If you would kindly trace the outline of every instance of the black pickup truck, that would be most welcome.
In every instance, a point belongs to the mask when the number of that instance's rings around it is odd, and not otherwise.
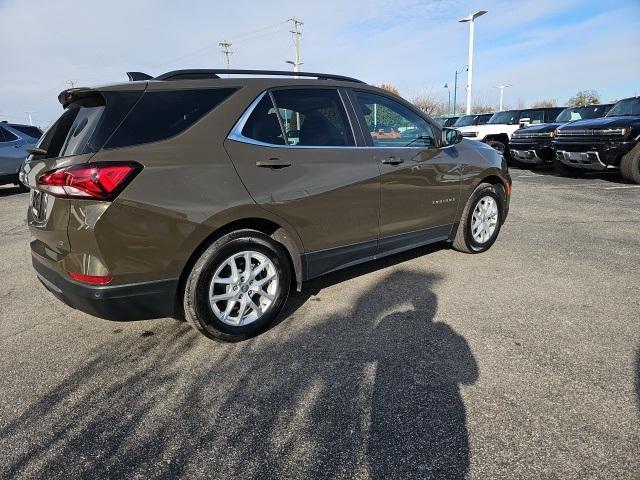
[[[555,152],[554,164],[559,173],[568,176],[575,176],[589,170],[602,171],[612,169],[619,169],[625,182],[640,184],[640,97],[632,97],[621,100],[614,105],[605,117],[588,120],[581,120],[565,124],[558,127],[552,145]]]
[[[529,126],[515,131],[512,135],[509,146],[512,159],[524,166],[533,166],[553,163],[554,153],[552,147],[552,140],[558,127],[565,123],[578,120],[599,118],[605,115],[614,104],[603,104],[578,107],[568,107],[561,111],[552,123]]]

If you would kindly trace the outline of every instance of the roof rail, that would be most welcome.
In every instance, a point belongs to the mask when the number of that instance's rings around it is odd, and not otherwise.
[[[301,77],[314,77],[320,80],[325,80],[327,79],[359,83],[366,83],[354,78],[338,75],[308,72],[299,72],[268,70],[254,70],[232,69],[187,69],[185,70],[177,70],[165,73],[155,78],[157,80],[201,79],[210,78],[220,78],[220,74],[251,75],[278,76]],[[140,74],[140,72],[131,72],[136,73]]]

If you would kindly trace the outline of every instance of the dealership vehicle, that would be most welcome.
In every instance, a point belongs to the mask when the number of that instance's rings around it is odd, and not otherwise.
[[[47,131],[23,167],[22,177],[33,190],[28,213],[33,265],[42,283],[65,303],[100,317],[116,319],[182,316],[206,336],[231,340],[253,335],[269,324],[283,307],[292,284],[300,289],[303,281],[359,263],[434,242],[450,242],[459,252],[484,252],[494,243],[508,212],[512,184],[504,158],[494,150],[478,142],[465,141],[455,129],[443,129],[408,102],[388,92],[347,77],[324,74],[284,72],[233,70],[179,70],[152,78],[140,73],[129,83],[93,88],[74,88],[60,93],[65,112]],[[370,133],[377,117],[397,131],[414,131],[413,137],[377,138]],[[297,136],[294,145],[287,135],[293,130]],[[242,76],[218,78],[218,74]]]
[[[570,107],[562,110],[553,122],[531,126],[516,130],[512,135],[509,147],[511,158],[521,163],[529,166],[553,163],[555,156],[551,142],[555,135],[555,131],[561,124],[582,119],[598,118],[603,116],[609,111],[613,104],[602,104],[577,107]]]
[[[442,127],[449,127],[453,126],[455,122],[459,119],[459,116],[458,116],[452,115],[454,116],[447,116],[433,117],[433,121],[434,120]]]
[[[476,114],[466,115],[458,118],[452,126],[454,128],[476,125],[481,125],[486,124],[491,117],[492,117],[493,113],[487,113],[483,114]]]
[[[563,109],[561,108],[536,108],[532,109],[511,110],[494,113],[485,125],[477,125],[464,127],[460,127],[459,130],[464,137],[484,142],[491,146],[509,158],[508,144],[513,133],[520,128],[530,125],[547,123],[553,121]]]
[[[28,154],[27,147],[36,144],[42,133],[37,127],[27,125],[15,124],[4,121],[0,123],[0,185],[7,184],[14,184],[24,189],[18,178],[18,174],[21,166]]]
[[[620,170],[623,178],[627,182],[640,184],[640,96],[622,99],[614,105],[604,117],[593,119],[575,121],[558,127],[552,144],[556,154],[554,166],[559,173],[566,176],[580,175],[586,171]]]

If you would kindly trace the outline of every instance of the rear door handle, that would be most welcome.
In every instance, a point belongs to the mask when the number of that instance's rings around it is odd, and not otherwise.
[[[383,158],[380,163],[392,165],[397,165],[403,163],[404,161],[403,159],[392,156],[392,157]]]
[[[271,159],[258,161],[256,163],[257,167],[270,168],[277,169],[292,166],[291,161],[278,158],[269,158]]]

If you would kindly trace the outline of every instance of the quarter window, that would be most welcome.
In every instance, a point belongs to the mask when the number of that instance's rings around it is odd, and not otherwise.
[[[426,120],[405,106],[385,96],[362,92],[355,92],[357,100],[363,114],[374,146],[381,147],[436,147],[436,142],[432,127]]]
[[[266,93],[256,106],[247,120],[241,132],[243,136],[265,143],[277,145],[285,145],[285,139],[283,135],[276,110],[272,103],[270,96]]]
[[[304,88],[302,89],[286,89],[273,91],[273,95],[284,130],[287,144],[298,146],[322,146],[326,147],[339,146],[354,146],[354,139],[347,115],[337,90],[331,89]]]

